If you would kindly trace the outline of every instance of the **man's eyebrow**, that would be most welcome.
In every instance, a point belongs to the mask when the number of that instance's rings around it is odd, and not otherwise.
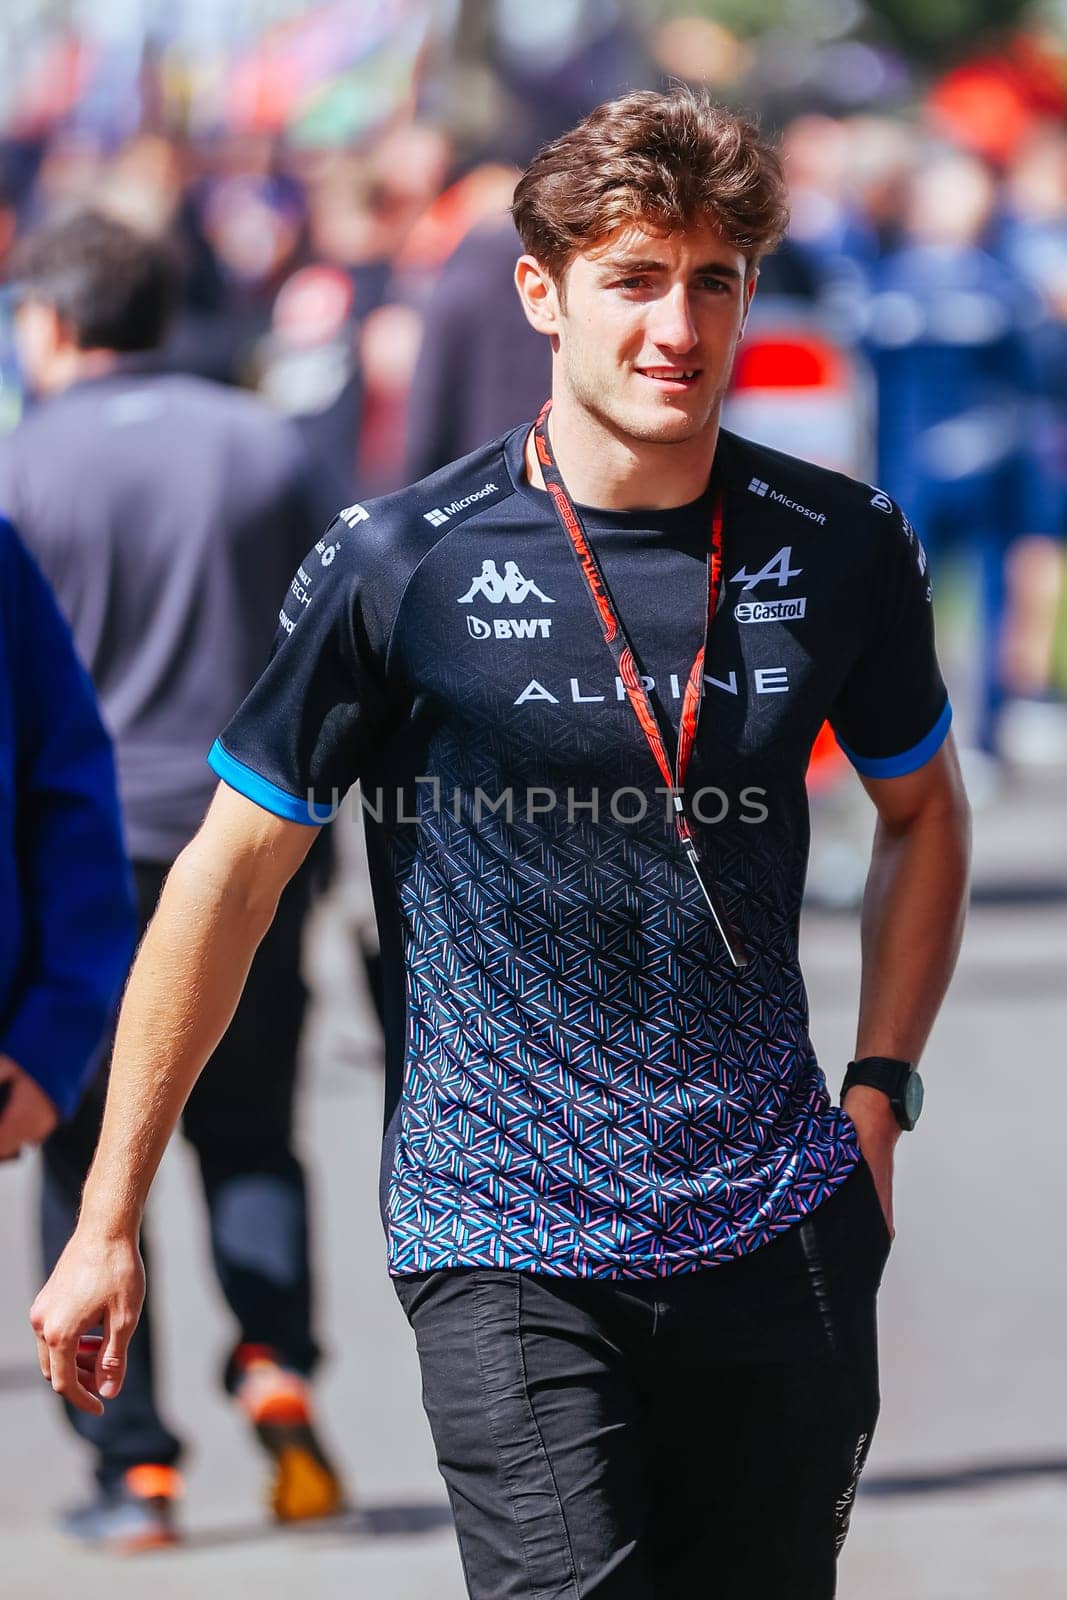
[[[695,275],[699,276],[706,275],[715,275],[741,281],[744,276],[743,270],[730,263],[719,261],[707,262],[698,268]]]
[[[610,255],[602,258],[602,269],[606,274],[622,273],[663,272],[669,269],[665,262],[652,259],[644,259],[622,255]],[[743,273],[733,264],[721,261],[712,261],[703,264],[694,269],[694,276],[706,276],[713,275],[736,280],[742,279]]]

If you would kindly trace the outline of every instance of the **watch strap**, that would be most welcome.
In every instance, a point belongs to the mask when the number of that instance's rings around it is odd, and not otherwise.
[[[907,1081],[914,1069],[912,1063],[894,1058],[871,1056],[851,1061],[847,1068],[841,1091],[841,1098],[854,1086],[870,1086],[883,1092],[894,1102],[902,1100]]]

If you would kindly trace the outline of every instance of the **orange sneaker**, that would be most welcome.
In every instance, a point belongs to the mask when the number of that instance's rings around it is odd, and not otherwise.
[[[131,1555],[174,1546],[180,1539],[175,1520],[175,1508],[183,1488],[181,1477],[173,1467],[152,1463],[144,1463],[130,1467],[116,1484],[101,1488],[93,1501],[66,1514],[61,1523],[64,1532],[83,1543],[99,1546],[118,1554]]]
[[[280,1522],[303,1521],[334,1516],[345,1508],[345,1493],[338,1474],[326,1455],[314,1429],[310,1385],[305,1378],[280,1364],[268,1346],[242,1345],[234,1357],[237,1375],[234,1398],[253,1426],[258,1439],[274,1465],[267,1498],[273,1515]]]

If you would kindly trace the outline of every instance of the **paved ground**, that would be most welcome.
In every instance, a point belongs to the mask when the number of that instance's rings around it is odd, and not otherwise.
[[[882,1297],[884,1415],[841,1570],[841,1600],[1062,1600],[1067,1593],[1067,1394],[1062,1367],[1067,1305],[1060,1240],[1067,1192],[1062,1145],[1067,1116],[1067,915],[1060,901],[1011,899],[1017,887],[1067,881],[1062,822],[1065,784],[1051,782],[1034,796],[979,820],[983,894],[969,931],[961,973],[927,1058],[929,1101],[922,1132],[902,1150],[896,1242]],[[291,1598],[302,1587],[317,1600],[463,1600],[461,1577],[421,1409],[411,1341],[386,1281],[375,1207],[380,1088],[362,1019],[336,1003],[321,1010],[311,1043],[303,1138],[315,1161],[324,1322],[331,1354],[321,1386],[334,1440],[360,1493],[367,1519],[299,1535],[269,1531],[258,1514],[258,1459],[213,1383],[228,1335],[225,1315],[206,1273],[203,1223],[185,1151],[170,1152],[153,1202],[169,1410],[197,1444],[188,1464],[187,1546],[180,1552],[128,1564],[71,1550],[50,1530],[50,1513],[82,1489],[83,1464],[36,1372],[24,1313],[37,1279],[31,1256],[32,1164],[0,1171],[0,1542],[0,1593],[8,1600],[122,1600],[125,1596]],[[834,1069],[850,1055],[856,985],[856,930],[850,916],[811,916],[804,935],[817,1047]],[[328,922],[321,926],[314,960],[329,989],[341,992],[352,971],[345,941]]]

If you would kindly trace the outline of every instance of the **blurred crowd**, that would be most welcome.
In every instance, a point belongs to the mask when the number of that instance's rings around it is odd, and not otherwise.
[[[698,66],[719,93],[750,96],[780,132],[792,192],[793,228],[784,248],[764,267],[754,331],[731,416],[737,428],[869,479],[904,503],[939,568],[957,553],[968,626],[967,742],[988,754],[1040,760],[1064,755],[1061,587],[1067,495],[1067,101],[1050,62],[1015,71],[1005,100],[1003,62],[961,68],[921,87],[912,80],[884,112],[833,104],[813,87],[767,83],[774,50],[745,55],[721,26],[676,19],[645,37],[607,4],[570,7],[585,22],[554,55],[516,13],[493,41],[470,38],[470,8],[450,7],[453,47],[489,52],[468,86],[478,113],[457,101],[454,51],[449,93],[440,88],[441,48],[413,61],[409,81],[369,128],[355,116],[352,135],[289,138],[283,119],[258,112],[225,129],[169,131],[152,94],[141,91],[140,128],[124,129],[68,113],[15,124],[0,145],[0,263],[23,231],[55,213],[88,204],[170,239],[182,265],[184,300],[162,359],[165,366],[256,390],[296,422],[318,467],[323,522],[337,506],[393,489],[530,415],[548,387],[548,354],[524,325],[509,280],[518,243],[505,213],[518,167],[534,146],[624,81],[654,83]],[[28,403],[10,333],[11,290],[0,313],[0,431],[12,428]],[[483,103],[486,74],[496,88],[497,121]]]
[[[0,19],[0,436],[0,511],[12,516],[71,618],[115,742],[142,929],[173,859],[198,825],[214,782],[202,756],[256,678],[287,575],[338,510],[416,480],[534,414],[549,391],[549,350],[523,319],[511,279],[520,244],[507,211],[519,170],[539,145],[616,91],[686,79],[757,111],[779,135],[793,203],[791,233],[765,266],[725,412],[738,432],[877,484],[873,505],[899,499],[927,544],[948,635],[947,666],[974,798],[1019,764],[1067,763],[1067,619],[1063,602],[1067,500],[1067,69],[1025,37],[936,75],[849,31],[863,0],[805,0],[806,42],[773,27],[755,41],[705,17],[629,12],[620,0],[347,0],[259,7],[292,14],[256,33],[256,0],[220,7],[196,0],[81,0],[84,33],[53,28],[53,9],[23,0]],[[224,1379],[277,1467],[270,1504],[281,1521],[333,1514],[345,1492],[314,1431],[308,1381],[316,1359],[303,1172],[291,1136],[304,993],[297,955],[313,890],[330,865],[320,854],[262,947],[243,1009],[190,1102],[184,1126],[200,1160],[217,1276],[240,1330]],[[147,1316],[132,1347],[124,1400],[99,1424],[71,1417],[96,1451],[97,1494],[66,1521],[67,1530],[88,1541],[171,1543],[180,1441],[157,1411]],[[42,1248],[50,1266],[71,1234],[108,1081],[105,1061],[79,1104],[53,1093],[38,1125],[10,1133],[11,1149],[44,1141]],[[832,855],[814,858],[808,889],[837,905],[859,897],[868,855],[839,819]],[[372,996],[381,1012],[382,982],[355,828],[335,844]],[[270,1422],[274,1403],[299,1411],[303,1468],[294,1480]],[[818,740],[810,787],[832,791],[845,762],[831,738]],[[101,337],[87,348],[68,309],[77,301]],[[69,929],[68,884],[56,882],[57,926]],[[21,1094],[33,1074],[0,1059]],[[12,17],[34,21],[23,57]],[[109,324],[104,280],[125,312]],[[179,308],[161,339],[175,274]]]

